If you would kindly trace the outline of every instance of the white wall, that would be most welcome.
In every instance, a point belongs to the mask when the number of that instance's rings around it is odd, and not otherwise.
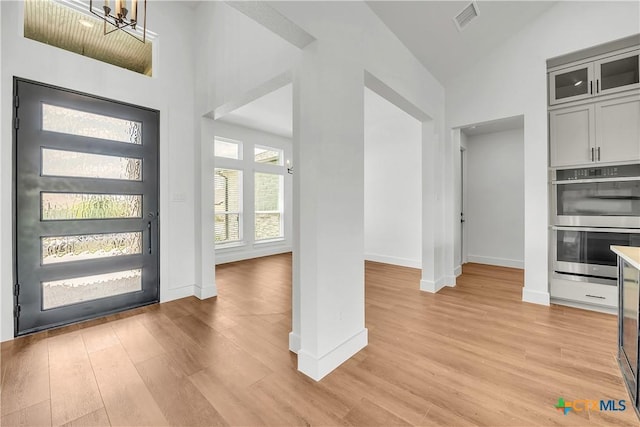
[[[214,126],[214,132],[216,136],[242,141],[244,154],[242,160],[235,161],[227,159],[214,159],[214,167],[241,167],[244,172],[243,180],[245,184],[243,194],[244,217],[243,226],[243,244],[225,248],[221,247],[216,249],[215,260],[217,264],[288,252],[292,251],[292,176],[286,172],[286,166],[267,165],[256,164],[253,160],[253,145],[260,145],[284,149],[284,159],[291,159],[292,149],[291,139],[249,128],[232,124],[217,119]],[[254,171],[272,172],[275,168],[284,173],[284,218],[284,240],[276,242],[253,242],[254,228],[252,209],[255,197],[252,184]],[[208,154],[213,155],[213,150]]]
[[[375,93],[365,87],[364,182],[365,187],[364,200],[364,219],[365,259],[416,268],[422,268],[422,231],[421,138],[421,123]]]
[[[525,286],[522,300],[549,305],[548,280],[547,234],[548,220],[547,169],[547,130],[546,59],[638,33],[640,26],[640,6],[638,2],[559,2],[473,67],[466,70],[447,84],[447,121],[449,129],[518,115],[524,115],[525,201]],[[449,219],[455,217],[454,207],[455,193],[451,192],[447,202]],[[457,172],[456,163],[450,155],[448,176],[451,181]]]
[[[466,179],[467,205],[465,210],[467,233],[467,261],[509,267],[524,268],[524,129],[516,129],[470,136],[467,141],[467,175]]]
[[[173,2],[151,2],[148,9],[150,29],[160,35],[154,43],[153,78],[151,78],[22,37],[23,19],[23,2],[3,1],[0,5],[2,11],[0,54],[2,58],[0,104],[0,123],[12,123],[12,77],[16,76],[160,110],[160,213],[161,257],[160,296],[163,301],[193,294],[196,281],[194,273],[194,175],[194,117],[193,110],[194,88],[194,41],[192,29],[194,14],[190,8]],[[0,311],[2,341],[13,338],[12,291],[10,284],[14,282],[12,275],[12,134],[10,126],[3,126],[0,136],[0,276],[2,299]]]

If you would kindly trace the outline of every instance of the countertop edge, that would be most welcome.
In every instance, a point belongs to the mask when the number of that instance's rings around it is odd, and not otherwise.
[[[640,270],[640,247],[618,246],[611,245],[610,248],[613,252],[626,261],[636,269]]]

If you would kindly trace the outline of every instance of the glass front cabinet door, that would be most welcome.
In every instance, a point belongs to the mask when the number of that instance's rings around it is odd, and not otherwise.
[[[593,93],[593,78],[594,72],[593,63],[588,63],[565,68],[549,73],[549,101],[550,105],[579,100],[591,97]]]
[[[595,62],[595,76],[596,80],[595,95],[603,95],[616,92],[633,89],[640,88],[640,80],[639,76],[640,66],[640,49],[634,51],[625,53],[606,58]]]

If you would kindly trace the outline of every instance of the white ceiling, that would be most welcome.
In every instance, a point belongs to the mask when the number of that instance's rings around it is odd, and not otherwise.
[[[444,84],[460,70],[467,68],[517,32],[524,26],[556,3],[555,1],[478,1],[479,16],[460,33],[452,19],[471,2],[467,1],[367,1],[368,5],[440,82]],[[287,85],[233,111],[218,120],[292,138],[292,85]],[[463,130],[467,135],[473,135],[523,127],[522,118],[515,117],[488,123],[478,124],[472,129],[468,127]],[[375,106],[368,105],[368,111],[370,115],[376,112]]]
[[[220,121],[243,126],[290,138],[292,137],[292,84],[287,85],[243,106],[220,118]]]
[[[368,5],[387,26],[440,82],[444,84],[459,72],[472,65],[498,45],[505,41],[557,2],[554,1],[477,1],[479,16],[475,19],[460,33],[452,19],[468,5],[471,1],[367,1]]]

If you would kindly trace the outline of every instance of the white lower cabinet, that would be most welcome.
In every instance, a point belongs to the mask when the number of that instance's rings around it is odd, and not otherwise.
[[[549,119],[550,163],[551,167],[565,167],[587,165],[597,163],[628,162],[640,160],[640,95],[636,94],[603,101],[558,109],[549,111]]]
[[[564,280],[552,280],[550,284],[550,294],[551,298],[561,300],[600,306],[607,308],[616,308],[618,304],[618,288],[614,285],[606,285],[583,282]]]

